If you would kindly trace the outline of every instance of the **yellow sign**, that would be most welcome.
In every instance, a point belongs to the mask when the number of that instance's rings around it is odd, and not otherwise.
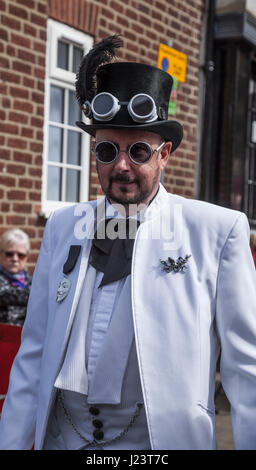
[[[161,43],[159,47],[158,62],[158,68],[162,69],[171,75],[177,78],[179,82],[186,82],[186,73],[187,55],[166,45]]]

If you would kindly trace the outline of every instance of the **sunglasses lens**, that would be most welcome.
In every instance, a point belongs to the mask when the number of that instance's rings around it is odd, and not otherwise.
[[[17,252],[7,251],[9,252],[5,252],[6,257],[12,258],[10,257],[12,257],[16,254],[18,255],[19,259],[24,259],[27,255],[23,253]]]
[[[97,159],[101,162],[106,163],[110,163],[115,159],[117,152],[117,150],[114,144],[110,142],[99,142],[95,147],[94,151]]]
[[[133,112],[138,116],[141,117],[145,117],[149,116],[153,112],[153,108],[154,104],[152,99],[149,97],[145,95],[137,95],[132,101],[131,107]]]
[[[133,160],[137,163],[141,164],[145,163],[150,159],[152,155],[152,151],[150,146],[146,143],[142,142],[139,142],[132,144],[129,150],[130,155]]]

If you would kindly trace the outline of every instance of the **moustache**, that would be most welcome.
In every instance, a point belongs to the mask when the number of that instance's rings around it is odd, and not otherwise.
[[[132,178],[127,175],[123,174],[119,174],[112,176],[110,179],[110,184],[112,184],[114,182],[118,182],[133,183],[137,183],[138,185],[139,181],[138,178]]]

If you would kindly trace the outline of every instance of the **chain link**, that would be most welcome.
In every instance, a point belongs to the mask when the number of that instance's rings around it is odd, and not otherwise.
[[[91,440],[86,439],[79,431],[73,422],[65,406],[61,390],[59,390],[58,394],[58,398],[60,402],[64,412],[66,418],[70,425],[72,426],[73,430],[86,444],[85,448],[89,446],[96,446],[102,447],[107,446],[115,442],[120,440],[125,436],[136,420],[140,414],[141,411],[143,407],[143,403],[137,403],[135,411],[130,421],[124,429],[117,436],[112,439],[108,441],[105,441],[99,442],[95,440],[89,441]]]

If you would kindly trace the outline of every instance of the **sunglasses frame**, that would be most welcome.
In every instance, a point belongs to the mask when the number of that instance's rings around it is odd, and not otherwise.
[[[152,158],[154,153],[159,151],[164,145],[166,143],[165,141],[160,144],[156,149],[154,149],[146,142],[142,141],[138,141],[134,142],[130,145],[129,145],[128,149],[123,150],[119,148],[119,146],[113,142],[109,141],[99,141],[101,142],[96,142],[94,147],[91,148],[92,152],[94,153],[97,160],[99,162],[105,165],[107,165],[113,163],[118,157],[121,151],[122,152],[126,152],[132,162],[138,165],[143,165],[149,163],[149,162]],[[103,143],[112,144],[116,151],[116,155],[115,156],[111,161],[105,162],[101,160],[97,157],[96,151],[97,145],[101,144]],[[145,144],[149,147],[151,154],[149,158],[144,162],[139,162],[133,159],[130,153],[130,151],[133,145],[135,145],[136,144]]]
[[[25,259],[28,255],[28,254],[21,253],[16,251],[4,251],[4,253],[7,258],[11,258],[16,254],[17,254],[19,259],[21,260]]]

